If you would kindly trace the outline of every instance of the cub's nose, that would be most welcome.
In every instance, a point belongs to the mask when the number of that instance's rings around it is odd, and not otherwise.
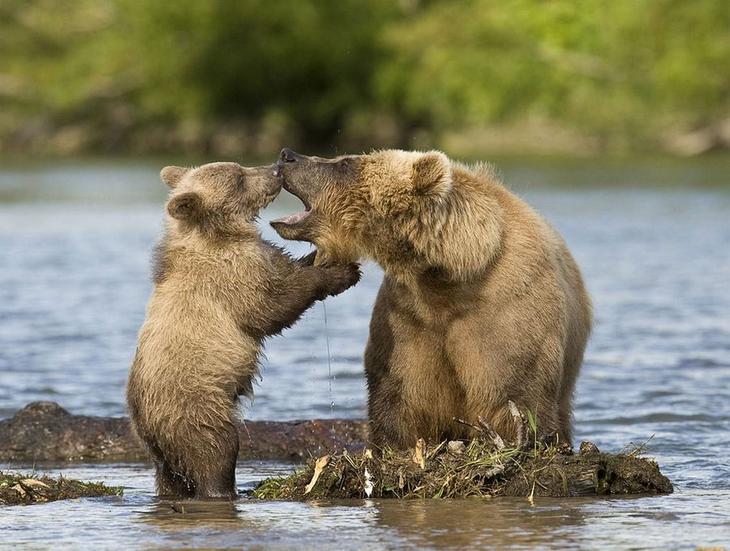
[[[280,160],[288,163],[297,161],[297,156],[295,152],[287,148],[283,148],[280,153]]]

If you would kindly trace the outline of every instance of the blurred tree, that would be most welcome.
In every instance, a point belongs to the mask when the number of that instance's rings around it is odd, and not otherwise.
[[[0,146],[26,150],[37,143],[49,150],[175,150],[191,134],[190,149],[220,150],[222,128],[241,127],[247,130],[231,134],[227,150],[235,150],[245,133],[263,137],[271,127],[280,131],[261,146],[266,152],[291,131],[311,144],[336,143],[341,131],[373,145],[409,145],[408,135],[419,129],[427,136],[426,145],[443,143],[444,136],[538,120],[588,136],[606,151],[665,148],[667,135],[725,124],[730,130],[730,4],[725,0],[588,0],[578,3],[567,0],[305,0],[234,0],[158,2],[153,0],[2,0],[0,12]]]
[[[378,74],[380,95],[396,111],[436,131],[454,127],[488,125],[532,116],[548,118],[596,134],[607,147],[627,148],[648,139],[655,148],[664,129],[706,124],[719,117],[730,116],[730,4],[725,0],[612,0],[588,0],[578,3],[568,0],[502,0],[425,1],[412,17],[386,29],[386,41],[394,54]]]
[[[254,122],[273,117],[300,129],[310,139],[319,140],[336,132],[351,112],[373,104],[372,77],[384,54],[378,38],[384,23],[399,10],[388,0],[280,0],[272,3],[261,0],[235,0],[158,2],[153,0],[7,0],[0,5],[0,45],[7,54],[0,61],[0,101],[21,116],[37,115],[51,125],[70,120],[84,121],[110,134],[164,121],[214,125],[222,121]],[[17,116],[4,127],[22,124]]]
[[[120,19],[125,22],[124,32],[134,53],[138,78],[146,84],[142,96],[143,106],[152,112],[178,117],[232,117],[259,118],[272,112],[282,113],[305,128],[307,133],[319,137],[335,131],[346,111],[371,102],[371,76],[383,57],[376,36],[393,9],[387,1],[328,0],[306,1],[220,0],[213,2],[182,0],[175,2],[140,2],[136,0],[119,0]]]

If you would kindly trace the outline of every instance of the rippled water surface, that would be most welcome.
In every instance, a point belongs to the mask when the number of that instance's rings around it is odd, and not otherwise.
[[[576,395],[576,440],[591,439],[604,449],[615,450],[653,436],[648,449],[676,485],[676,494],[667,497],[601,500],[538,500],[533,508],[524,499],[483,502],[358,502],[307,504],[239,502],[233,506],[190,504],[184,515],[153,499],[152,470],[142,465],[42,466],[51,472],[126,486],[125,496],[0,510],[0,547],[23,542],[46,548],[61,543],[78,546],[207,547],[239,546],[348,548],[469,546],[571,548],[690,548],[694,545],[730,545],[730,247],[730,162],[707,161],[695,163],[644,163],[616,165],[505,163],[501,167],[509,184],[559,228],[581,266],[594,300],[596,321]],[[124,415],[124,382],[149,291],[149,252],[160,231],[164,191],[157,178],[158,165],[98,164],[0,167],[0,417],[9,416],[29,400],[55,400],[74,413]],[[319,417],[365,417],[365,390],[361,362],[370,310],[382,274],[371,264],[359,286],[327,302],[327,328],[322,304],[316,305],[297,326],[268,342],[262,380],[244,414],[249,418],[278,420]],[[239,465],[239,487],[293,467],[268,463],[247,463]],[[262,217],[297,208],[294,200],[282,196]],[[307,246],[286,243],[294,253],[306,252]],[[331,377],[327,354],[327,337],[331,353]],[[265,237],[275,238],[262,221]]]

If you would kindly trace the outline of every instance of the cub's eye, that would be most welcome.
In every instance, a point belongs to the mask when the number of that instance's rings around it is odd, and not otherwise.
[[[351,174],[353,170],[354,164],[351,158],[343,158],[335,163],[335,168],[340,175],[347,175]]]

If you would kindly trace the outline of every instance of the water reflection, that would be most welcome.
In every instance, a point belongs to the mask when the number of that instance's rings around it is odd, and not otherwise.
[[[402,547],[686,548],[730,542],[730,463],[726,460],[730,442],[730,320],[729,189],[691,188],[689,184],[727,184],[728,164],[605,167],[591,162],[574,169],[522,163],[501,166],[510,182],[562,232],[583,270],[595,303],[596,323],[576,395],[576,439],[588,438],[610,451],[655,435],[648,448],[678,488],[673,496],[630,500],[537,500],[535,508],[523,501],[289,503],[183,504],[184,512],[153,498],[153,469],[144,465],[63,465],[66,476],[126,486],[125,496],[0,510],[0,546],[137,547],[397,548]],[[162,190],[155,167],[74,167],[0,171],[0,416],[9,415],[30,400],[53,399],[77,414],[124,415],[124,385],[149,289],[149,251],[160,230]],[[372,303],[380,281],[380,270],[369,264],[358,287],[327,302],[333,380],[330,385],[322,308],[314,307],[295,327],[268,343],[263,379],[247,417],[263,419],[364,416],[366,394],[361,361]],[[236,470],[241,490],[266,476],[290,472],[291,465],[246,462]],[[272,208],[291,211],[296,203],[284,196]],[[295,254],[305,253],[306,245],[285,244]],[[266,238],[276,238],[263,220]]]
[[[188,524],[203,524],[216,523],[229,524],[231,520],[238,520],[239,514],[237,503],[229,501],[210,501],[190,500],[178,501],[160,499],[155,501],[148,511],[144,511],[143,520],[162,528],[177,524],[183,521]]]
[[[377,524],[394,530],[395,534],[417,545],[467,548],[471,546],[489,546],[494,548],[548,546],[559,541],[561,546],[568,547],[578,542],[572,538],[579,533],[584,523],[584,515],[581,506],[581,500],[539,503],[531,507],[526,499],[510,499],[484,500],[476,499],[464,501],[440,501],[382,502],[377,505]]]

